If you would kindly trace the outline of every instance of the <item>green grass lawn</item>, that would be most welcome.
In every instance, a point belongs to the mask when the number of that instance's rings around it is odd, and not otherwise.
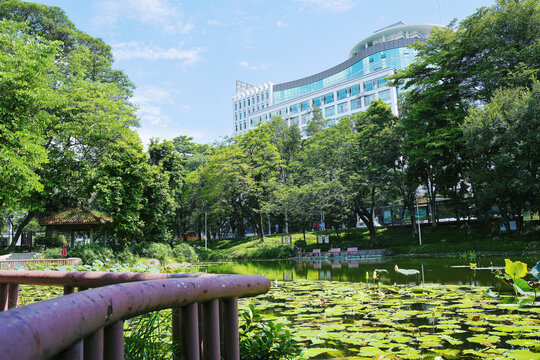
[[[306,246],[304,251],[319,249],[326,251],[332,248],[340,248],[345,251],[348,247],[356,247],[360,249],[383,248],[391,251],[395,254],[444,253],[459,253],[493,251],[503,252],[516,251],[530,251],[539,250],[540,227],[527,227],[522,235],[512,234],[501,234],[489,232],[484,227],[474,226],[440,225],[438,229],[433,229],[429,226],[422,226],[422,246],[419,245],[418,236],[413,237],[410,227],[381,228],[377,230],[378,245],[369,247],[369,234],[367,229],[355,229],[348,232],[344,230],[337,234],[333,232],[316,232],[306,233]],[[209,252],[205,255],[211,260],[269,259],[286,258],[291,257],[291,246],[281,244],[281,234],[266,236],[264,242],[255,237],[208,241]],[[330,234],[330,244],[317,244],[317,234]],[[292,243],[303,239],[303,235],[295,232],[292,236]],[[205,246],[203,241],[191,243],[196,246]]]

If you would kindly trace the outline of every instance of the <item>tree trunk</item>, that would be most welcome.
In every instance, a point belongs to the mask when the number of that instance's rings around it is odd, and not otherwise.
[[[261,242],[264,242],[264,232],[263,215],[261,210],[259,213],[259,237]]]
[[[13,251],[17,242],[17,240],[21,235],[24,230],[24,229],[33,218],[34,217],[36,213],[32,211],[28,213],[19,226],[11,243],[9,246],[9,251]]]

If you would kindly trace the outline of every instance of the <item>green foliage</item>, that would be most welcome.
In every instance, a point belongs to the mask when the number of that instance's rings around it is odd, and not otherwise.
[[[291,332],[280,323],[275,323],[271,321],[262,321],[253,304],[250,304],[248,309],[240,315],[244,321],[240,326],[240,351],[242,360],[278,360],[297,359],[302,349],[292,339]]]
[[[172,255],[178,262],[183,262],[194,263],[198,262],[198,256],[193,247],[186,243],[182,243],[180,244],[173,246]]]
[[[298,248],[305,249],[307,246],[307,244],[305,240],[302,239],[294,241],[294,246]]]
[[[133,265],[131,264],[136,264],[139,259],[139,257],[127,249],[125,249],[120,252],[117,252],[114,254],[117,261],[124,264],[128,264]]]
[[[62,258],[62,248],[48,248],[42,252],[40,257],[44,259],[58,259]]]
[[[124,355],[126,360],[163,359],[178,359],[174,354],[174,349],[176,345],[172,343],[170,334],[171,320],[171,311],[157,311],[142,315],[126,321],[125,328]]]
[[[540,207],[540,186],[538,185],[537,174],[540,167],[540,133],[536,130],[540,128],[540,81],[535,81],[531,90],[523,88],[508,89],[496,91],[492,99],[485,106],[472,109],[463,126],[463,130],[471,166],[469,171],[471,184],[474,189],[480,210],[487,217],[501,218],[506,227],[510,228],[509,221],[516,220],[520,230],[522,226],[520,214],[529,208],[536,212]],[[497,210],[492,209],[493,205],[497,205]]]
[[[168,258],[173,257],[173,250],[169,245],[161,243],[155,243],[143,242],[133,246],[133,252],[142,257],[158,259],[163,263]]]
[[[103,246],[99,245],[85,245],[85,246],[70,248],[68,251],[68,257],[77,257],[82,259],[83,263],[88,265],[93,263],[98,260],[107,263],[111,261],[115,258],[113,251],[108,247]]]
[[[54,67],[55,57],[58,53],[59,43],[47,41],[41,38],[33,38],[25,34],[26,25],[5,20],[0,20],[0,94],[0,119],[0,175],[0,213],[6,207],[21,208],[21,201],[27,195],[35,191],[43,191],[43,184],[37,172],[41,169],[48,160],[46,150],[43,145],[44,129],[51,120],[45,108],[51,105],[51,92],[47,85],[52,79],[51,71]]]

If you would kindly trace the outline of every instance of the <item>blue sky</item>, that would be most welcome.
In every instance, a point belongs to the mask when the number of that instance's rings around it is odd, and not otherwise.
[[[112,47],[116,61],[114,67],[125,71],[137,87],[133,100],[139,107],[140,126],[137,130],[145,144],[152,137],[171,139],[179,135],[190,135],[199,143],[209,143],[232,134],[232,99],[237,79],[256,85],[268,82],[281,83],[317,73],[346,60],[350,49],[360,40],[374,31],[399,21],[407,23],[441,23],[437,0],[395,0],[379,1],[357,0],[221,0],[41,0],[36,2],[61,7],[78,28],[93,36],[101,38]],[[494,0],[440,0],[445,25],[455,18],[460,20],[471,14],[479,7],[492,5]]]

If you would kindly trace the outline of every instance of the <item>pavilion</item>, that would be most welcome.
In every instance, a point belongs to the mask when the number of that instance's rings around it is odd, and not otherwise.
[[[113,220],[97,211],[89,209],[82,205],[81,207],[65,211],[61,213],[50,216],[39,221],[39,225],[44,226],[49,230],[56,231],[67,232],[71,232],[71,247],[74,247],[75,232],[82,231],[88,231],[91,243],[94,243],[95,237],[95,231],[97,230],[107,223],[112,223]]]

